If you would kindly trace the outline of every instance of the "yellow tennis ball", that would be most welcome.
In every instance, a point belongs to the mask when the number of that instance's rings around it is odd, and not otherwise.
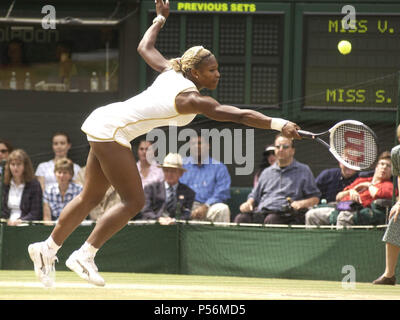
[[[352,46],[350,42],[346,40],[341,40],[338,44],[338,49],[341,54],[346,55],[350,53],[352,49]]]

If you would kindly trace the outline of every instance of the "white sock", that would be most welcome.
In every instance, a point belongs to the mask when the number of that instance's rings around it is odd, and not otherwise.
[[[85,251],[89,253],[90,255],[95,256],[96,254],[99,249],[96,248],[92,246],[92,245],[87,242],[85,242],[79,250]]]
[[[52,237],[50,236],[45,242],[48,247],[49,248],[56,251],[56,252],[62,247],[58,245],[54,242],[54,241]]]

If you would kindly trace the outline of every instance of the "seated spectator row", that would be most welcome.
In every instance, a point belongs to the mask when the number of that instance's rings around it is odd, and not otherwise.
[[[1,161],[7,159],[4,169],[4,189],[2,203],[2,213],[1,217],[8,219],[8,225],[19,225],[22,221],[43,220],[57,220],[62,208],[72,199],[81,192],[82,186],[72,182],[72,178],[77,175],[80,169],[79,165],[75,164],[70,160],[66,158],[71,145],[70,140],[67,134],[62,132],[56,132],[52,137],[52,146],[54,158],[46,162],[40,164],[35,172],[34,172],[31,160],[25,151],[21,149],[14,150],[11,144],[5,140],[0,140]]]
[[[242,223],[327,225],[333,224],[340,227],[355,225],[384,224],[386,219],[386,210],[372,202],[377,199],[385,199],[392,200],[393,190],[391,164],[391,155],[389,151],[385,151],[380,155],[374,172],[361,173],[350,169],[339,163],[337,168],[323,170],[315,180],[308,165],[298,162],[295,158],[295,147],[293,141],[279,134],[275,140],[275,151],[276,163],[263,170],[258,179],[258,183],[249,195],[247,201],[240,206],[240,212],[235,218],[235,222]]]
[[[201,137],[193,139],[192,144],[193,155],[199,158],[195,161],[186,159],[185,165],[179,154],[171,154],[166,157],[163,165],[158,165],[146,156],[152,143],[144,140],[140,142],[138,150],[138,169],[146,195],[146,205],[134,219],[158,219],[162,223],[169,223],[177,217],[177,209],[181,219],[191,219],[230,222],[230,210],[226,202],[230,195],[230,189],[231,179],[226,166],[209,158],[201,161],[208,152],[209,145]],[[31,160],[28,155],[21,149],[12,151],[12,145],[0,142],[0,147],[5,148],[4,159],[8,158],[5,167],[5,176],[10,177],[5,182],[5,190],[3,198],[2,218],[8,219],[9,225],[16,225],[25,220],[57,220],[62,209],[69,202],[81,192],[83,187],[86,167],[81,168],[66,157],[71,146],[68,136],[63,133],[55,133],[52,138],[54,158],[39,165],[34,176]],[[107,191],[102,201],[89,213],[89,218],[93,220],[99,220],[106,210],[121,201],[119,196],[115,189],[111,186]],[[28,192],[28,186],[31,181],[36,186],[34,195],[38,204],[35,212],[28,215],[18,205],[26,207],[24,203],[22,194]],[[31,171],[29,180],[16,178],[17,172],[10,170],[17,165]],[[9,190],[14,194],[18,186],[20,191],[10,209]],[[33,196],[29,196],[27,200],[33,207]],[[173,201],[168,205],[167,200]]]
[[[390,151],[383,152],[380,156],[374,172],[361,173],[350,169],[339,163],[338,167],[324,170],[315,179],[308,165],[295,160],[295,142],[278,133],[273,145],[267,146],[263,154],[263,162],[254,177],[253,188],[246,201],[240,205],[240,213],[234,212],[234,219],[227,203],[230,197],[231,178],[225,165],[209,157],[209,144],[202,136],[194,137],[190,140],[191,156],[183,159],[179,154],[169,153],[160,166],[153,159],[151,142],[144,140],[140,141],[137,152],[138,157],[137,166],[142,182],[146,201],[144,207],[134,219],[138,220],[155,219],[164,224],[174,223],[176,219],[187,219],[220,222],[277,224],[298,224],[315,225],[334,224],[340,226],[359,224],[385,224],[385,212],[372,202],[377,199],[392,199],[393,190]],[[8,219],[8,225],[17,225],[26,220],[57,220],[64,206],[82,191],[84,183],[85,167],[81,168],[66,157],[72,145],[67,134],[60,132],[53,134],[52,141],[54,158],[39,165],[35,173],[30,159],[26,152],[20,149],[12,151],[12,144],[0,139],[0,160],[7,159],[5,167],[2,218]],[[90,213],[87,219],[98,220],[110,208],[122,200],[112,185],[107,191],[102,201]]]
[[[157,219],[162,224],[174,223],[175,219],[184,219],[201,220],[217,222],[230,222],[230,208],[226,203],[230,196],[231,179],[227,167],[223,164],[209,157],[209,143],[201,136],[191,138],[190,142],[191,156],[183,159],[179,154],[170,153],[165,158],[162,165],[157,165],[152,156],[152,147],[150,142],[145,140],[140,141],[138,148],[138,160],[137,165],[142,181],[145,197],[145,206],[133,220]]]

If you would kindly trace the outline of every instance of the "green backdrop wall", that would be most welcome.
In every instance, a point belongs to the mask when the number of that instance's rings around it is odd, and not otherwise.
[[[367,229],[317,229],[262,227],[226,226],[186,224],[163,226],[155,224],[128,225],[105,244],[96,257],[96,263],[101,271],[211,275],[324,280],[341,281],[345,275],[342,271],[343,266],[353,266],[356,271],[356,282],[371,282],[385,270],[385,249],[382,240],[384,229],[377,228]],[[27,252],[28,243],[47,239],[53,227],[38,225],[19,227],[11,227],[1,223],[0,242],[0,269],[28,270],[33,268]],[[63,245],[58,254],[59,262],[56,266],[56,270],[67,270],[65,262],[70,253],[83,243],[94,226],[80,226]]]

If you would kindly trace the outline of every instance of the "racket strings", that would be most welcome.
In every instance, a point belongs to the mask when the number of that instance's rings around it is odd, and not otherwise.
[[[376,138],[371,130],[361,125],[353,124],[343,124],[334,131],[332,135],[331,147],[335,149],[336,154],[346,163],[352,166],[358,167],[362,170],[370,168],[375,161],[378,155]]]

